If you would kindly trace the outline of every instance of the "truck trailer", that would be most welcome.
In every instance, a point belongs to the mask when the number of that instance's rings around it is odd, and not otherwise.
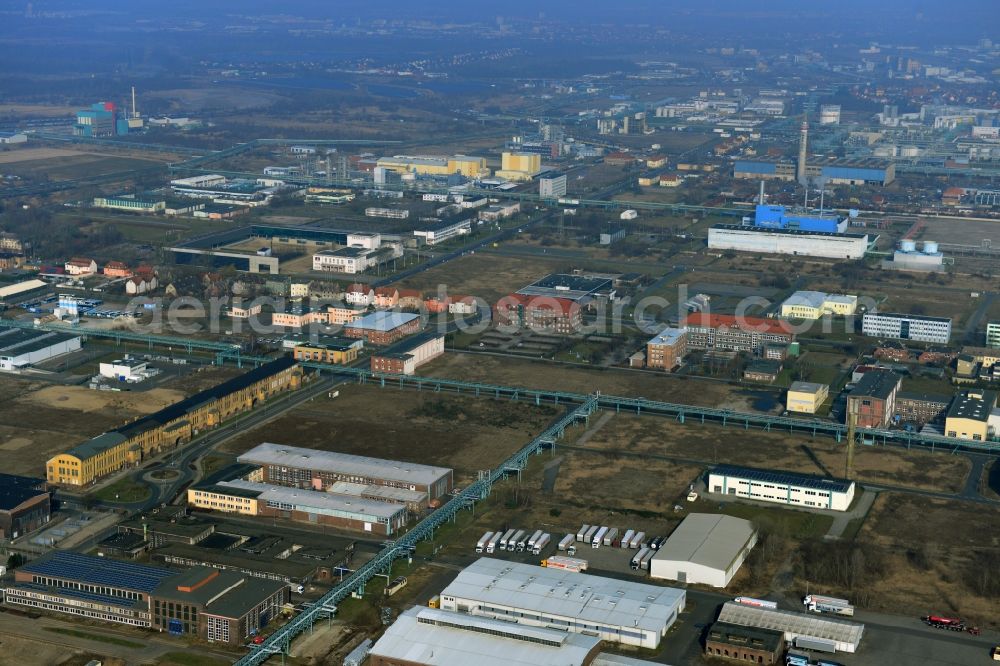
[[[508,546],[507,550],[511,552],[517,551],[519,549],[523,551],[524,547],[524,542],[527,533],[526,530],[518,530],[512,539],[508,542]]]
[[[536,530],[528,540],[526,546],[527,548],[532,549],[537,539],[544,533],[543,530]]]
[[[586,533],[584,537],[583,542],[587,544],[592,544],[593,538],[597,531],[600,529],[599,526],[590,526]]]
[[[645,534],[644,532],[638,532],[633,536],[629,546],[632,549],[636,549],[640,548],[644,546]]]
[[[647,553],[640,562],[640,570],[648,571],[650,567],[650,562],[655,555],[657,551],[651,549],[647,549]]]
[[[590,529],[591,525],[584,524],[576,534],[576,541],[585,541],[586,535]]]
[[[619,531],[618,529],[613,527],[608,529],[603,538],[603,545],[609,547],[613,545],[617,538]]]
[[[513,538],[516,532],[516,529],[508,529],[501,538],[499,544],[499,550],[504,551],[508,549],[508,545]]]
[[[832,614],[846,616],[854,616],[855,609],[848,600],[818,595],[809,595],[803,598],[803,604],[810,612]]]
[[[486,547],[486,553],[491,554],[495,552],[501,539],[503,535],[501,531],[497,531],[489,541]]]
[[[575,542],[575,535],[571,534],[566,534],[560,541],[557,546],[558,550],[564,551]]]
[[[487,531],[476,544],[475,553],[483,553],[487,545],[495,533],[491,531]]]
[[[588,564],[586,560],[561,556],[553,556],[546,559],[541,560],[541,566],[554,569],[561,569],[574,572],[581,572],[587,570]]]
[[[549,543],[551,539],[550,535],[548,533],[544,533],[537,539],[536,539],[533,545],[532,552],[535,555],[540,555],[542,551]]]
[[[621,541],[621,548],[628,549],[630,546],[631,539],[635,534],[635,530],[629,529],[623,534]]]
[[[630,566],[632,570],[639,570],[643,558],[651,551],[647,548],[643,547],[633,556],[630,562]]]
[[[605,526],[601,526],[598,530],[593,536],[591,544],[593,548],[599,548],[604,538],[607,533],[609,528]]]
[[[736,603],[747,606],[773,610],[777,610],[778,604],[773,601],[741,596],[734,599]]]

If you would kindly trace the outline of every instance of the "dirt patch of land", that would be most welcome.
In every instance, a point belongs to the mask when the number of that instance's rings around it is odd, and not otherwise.
[[[584,446],[626,455],[661,456],[677,460],[733,464],[764,469],[844,477],[846,458],[845,446],[827,438],[810,439],[808,435],[774,431],[744,430],[739,426],[726,428],[713,424],[686,423],[682,425],[669,418],[618,414],[588,440]],[[951,492],[962,490],[971,465],[967,458],[920,451],[881,447],[858,446],[854,461],[855,479],[862,484],[866,482],[934,491]]]
[[[22,149],[0,152],[0,164],[7,164],[25,161],[53,159],[63,157],[80,155],[79,151],[51,148],[22,148]]]
[[[496,466],[542,431],[562,410],[554,407],[529,407],[518,403],[355,385],[341,388],[336,399],[318,398],[260,427],[247,432],[223,445],[223,451],[240,454],[263,442],[272,442],[323,450],[450,467],[455,470],[456,483],[460,485],[474,479],[478,471]]]
[[[499,298],[517,290],[551,273],[569,268],[566,262],[535,258],[528,259],[487,254],[477,254],[461,257],[403,280],[398,286],[432,292],[444,284],[449,294],[478,296],[492,303]]]
[[[996,575],[995,567],[983,567],[983,562],[994,561],[1000,554],[1000,512],[963,502],[885,492],[877,499],[857,539],[868,548],[878,548],[888,559],[887,576],[876,583],[872,595],[877,609],[913,614],[915,609],[923,609],[930,613],[956,614],[982,626],[997,626],[997,603],[995,595],[984,595],[979,587],[983,574]]]
[[[674,375],[616,369],[575,367],[538,360],[456,353],[443,355],[423,368],[421,374],[479,382],[533,388],[584,393],[591,393],[597,390],[612,395],[639,397],[669,402],[680,402],[713,407],[723,405],[735,409],[749,409],[756,396],[745,389],[719,382],[682,378]]]
[[[124,416],[128,415],[152,413],[182,399],[184,394],[176,390],[157,388],[142,392],[121,392],[97,391],[78,386],[47,386],[24,396],[19,402],[40,406],[46,409],[54,407],[85,412],[108,410],[120,413]]]

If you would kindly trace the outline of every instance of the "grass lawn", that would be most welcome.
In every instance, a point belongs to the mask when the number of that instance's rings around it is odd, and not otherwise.
[[[146,646],[142,643],[125,639],[118,636],[94,633],[73,629],[58,627],[45,627],[44,629],[51,632],[83,639],[96,641],[131,648],[140,649]]]
[[[704,513],[719,513],[752,521],[775,533],[794,539],[820,538],[827,533],[833,521],[833,516],[814,514],[809,512],[759,506],[735,502],[718,503],[706,500],[699,500],[693,504],[693,510]]]
[[[111,502],[120,502],[131,503],[143,501],[149,497],[150,491],[148,487],[134,482],[128,478],[123,478],[116,482],[99,490],[91,495],[96,499]]]
[[[231,661],[217,657],[195,653],[175,651],[166,653],[160,657],[159,664],[166,664],[178,666],[227,666]]]

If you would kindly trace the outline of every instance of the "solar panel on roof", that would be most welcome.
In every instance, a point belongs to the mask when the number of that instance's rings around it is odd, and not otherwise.
[[[743,478],[753,481],[797,486],[801,487],[839,492],[847,492],[851,482],[837,479],[824,478],[810,475],[787,472],[777,472],[725,465],[720,465],[711,470],[716,474]]]
[[[155,567],[90,556],[64,551],[56,551],[47,558],[28,563],[21,569],[27,572],[46,575],[56,578],[147,592],[151,592],[166,578],[175,575],[172,571]]]

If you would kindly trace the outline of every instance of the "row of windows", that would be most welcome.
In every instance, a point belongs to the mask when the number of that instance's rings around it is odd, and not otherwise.
[[[548,623],[549,627],[566,631],[571,629],[594,632],[604,635],[610,634],[628,638],[641,639],[645,637],[645,633],[626,630],[622,627],[593,624],[568,620],[543,614],[538,614],[525,611],[517,611],[505,608],[484,605],[478,608],[483,612],[504,617],[519,618],[541,623]]]
[[[141,627],[149,627],[149,620],[124,617],[113,614],[91,611],[86,609],[73,607],[55,603],[48,603],[12,595],[8,589],[5,602],[9,603],[69,614],[79,615],[85,617]]]
[[[229,622],[225,619],[209,616],[206,621],[207,639],[210,642],[230,642],[230,637]]]
[[[83,591],[106,596],[111,596],[142,601],[144,597],[143,594],[119,588],[80,583],[76,581],[64,580],[45,576],[33,575],[32,582],[39,585],[43,585],[49,587],[58,587]]]

